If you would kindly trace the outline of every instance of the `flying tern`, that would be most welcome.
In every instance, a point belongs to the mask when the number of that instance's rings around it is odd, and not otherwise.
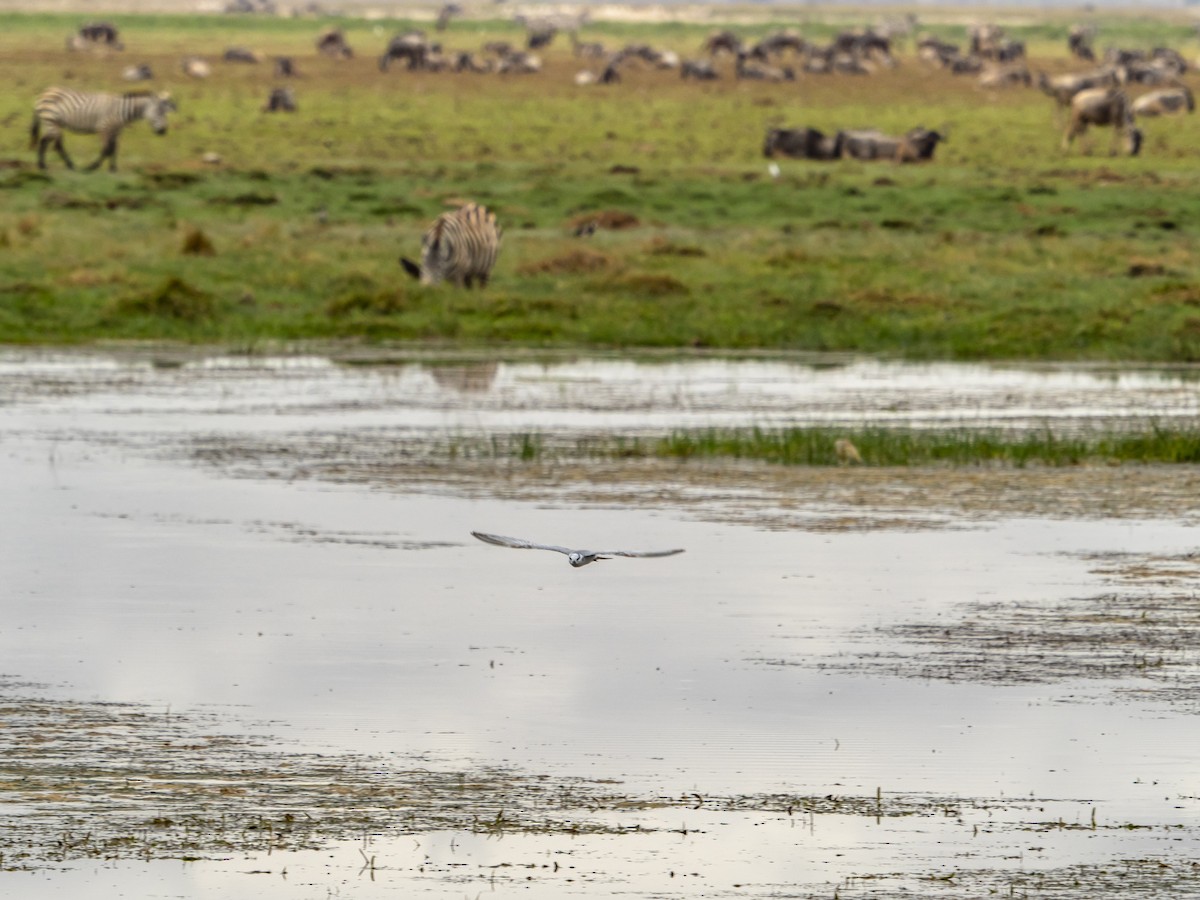
[[[571,566],[582,567],[598,560],[609,559],[613,557],[632,557],[637,558],[670,556],[684,552],[683,548],[658,551],[599,551],[575,549],[561,546],[541,544],[518,538],[472,531],[472,535],[481,541],[499,546],[520,549],[534,549],[554,551],[566,555]]]

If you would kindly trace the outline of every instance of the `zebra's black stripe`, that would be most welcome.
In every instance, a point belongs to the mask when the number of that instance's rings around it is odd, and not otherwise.
[[[405,261],[405,267],[411,274],[418,275],[424,284],[435,284],[445,280],[459,287],[486,286],[498,255],[501,233],[494,214],[478,204],[469,203],[457,210],[441,215],[423,235],[421,263],[419,267]]]

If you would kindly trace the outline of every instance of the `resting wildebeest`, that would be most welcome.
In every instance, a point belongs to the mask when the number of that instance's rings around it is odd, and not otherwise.
[[[777,82],[795,80],[795,75],[792,67],[778,67],[748,59],[747,53],[740,53],[736,61],[735,72],[737,79],[750,79]]]
[[[223,59],[226,62],[232,62],[254,64],[259,63],[262,58],[261,54],[243,47],[232,47],[224,50]]]
[[[800,159],[831,160],[841,157],[843,136],[841,131],[829,137],[813,127],[802,127],[789,129],[771,128],[767,130],[763,148],[763,155],[769,159],[777,155]]]
[[[153,79],[153,73],[150,66],[145,63],[128,66],[122,72],[122,79],[129,81],[140,81]]]
[[[1117,139],[1124,138],[1125,151],[1132,156],[1137,155],[1141,148],[1142,132],[1136,127],[1129,99],[1123,90],[1112,88],[1093,88],[1079,92],[1072,100],[1070,121],[1062,139],[1062,150],[1067,151],[1075,137],[1084,133],[1089,125],[1110,126],[1114,128],[1113,149],[1115,153]]]
[[[985,66],[978,80],[979,87],[987,89],[998,89],[1018,85],[1027,87],[1032,84],[1032,77],[1027,67],[1023,63],[1018,65]]]
[[[900,137],[894,137],[875,130],[852,130],[839,133],[842,144],[841,157],[863,160],[893,160],[897,162],[927,161],[931,159],[938,143],[946,139],[943,133],[919,126],[910,130]]]
[[[682,79],[692,78],[698,80],[715,80],[720,77],[712,63],[706,60],[684,60],[680,67],[680,75]]]
[[[1138,97],[1132,103],[1131,111],[1135,117],[1150,117],[1188,112],[1193,112],[1195,108],[1194,97],[1190,89],[1185,86],[1154,91]]]
[[[931,160],[938,143],[947,140],[946,133],[927,129],[919,125],[905,134],[902,138],[896,153],[896,162],[918,162]]]

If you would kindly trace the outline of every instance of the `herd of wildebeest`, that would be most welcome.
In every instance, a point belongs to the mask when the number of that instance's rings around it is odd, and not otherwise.
[[[517,19],[526,31],[523,43],[490,41],[476,50],[451,50],[419,29],[391,36],[378,58],[378,69],[385,73],[398,66],[410,71],[533,76],[543,70],[540,52],[563,34],[583,67],[573,79],[578,86],[618,84],[629,72],[648,67],[677,71],[682,79],[709,81],[725,78],[788,82],[803,76],[865,76],[898,66],[897,44],[915,47],[917,63],[976,78],[981,88],[1036,87],[1051,97],[1066,120],[1061,142],[1064,150],[1092,125],[1112,128],[1114,149],[1137,155],[1143,142],[1137,119],[1194,111],[1194,97],[1183,79],[1189,66],[1180,52],[1163,46],[1147,50],[1111,47],[1097,54],[1094,29],[1073,27],[1067,39],[1067,52],[1085,68],[1068,74],[1031,73],[1023,42],[1008,37],[1002,28],[985,23],[968,27],[963,46],[917,31],[913,16],[866,28],[844,31],[826,42],[811,41],[793,29],[774,31],[752,41],[727,29],[711,34],[692,58],[682,58],[676,51],[638,43],[612,48],[598,42],[580,40],[579,32],[588,21],[587,13],[570,17]],[[947,132],[919,126],[895,137],[872,129],[850,128],[828,134],[812,127],[768,128],[763,147],[764,156],[815,160],[857,159],[914,162],[930,160]],[[294,57],[275,56],[271,61],[276,82],[264,100],[263,112],[295,112],[299,106],[289,80],[298,74]],[[118,29],[109,22],[92,22],[67,39],[70,51],[123,49]],[[342,29],[330,26],[316,36],[313,49],[322,56],[345,60],[356,56]],[[268,61],[262,54],[244,47],[228,47],[221,56],[220,64],[260,64]],[[214,65],[198,55],[181,59],[182,71],[194,78],[208,78]],[[443,6],[434,26],[439,37],[463,8],[453,2]],[[147,63],[126,66],[122,76],[131,81],[150,81],[155,75]],[[253,12],[234,5],[227,12]]]

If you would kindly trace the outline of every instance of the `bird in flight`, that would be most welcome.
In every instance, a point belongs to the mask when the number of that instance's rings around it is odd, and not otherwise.
[[[598,551],[573,549],[561,546],[540,544],[523,539],[473,531],[472,535],[481,541],[499,546],[520,549],[536,549],[553,551],[567,555],[570,566],[581,567],[596,561],[619,556],[639,558],[650,557],[662,557],[683,553],[684,549],[674,549],[658,551]]]

